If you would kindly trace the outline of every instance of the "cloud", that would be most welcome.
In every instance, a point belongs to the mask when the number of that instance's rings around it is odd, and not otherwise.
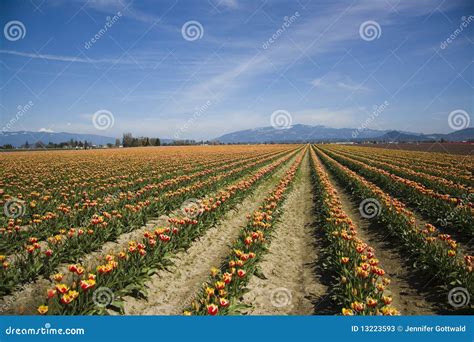
[[[47,128],[41,128],[37,131],[40,132],[49,133],[53,133],[56,132],[52,130]]]
[[[224,6],[228,8],[235,9],[239,7],[237,0],[210,0],[212,1],[218,6]]]
[[[320,78],[314,79],[311,83],[314,87],[318,88],[322,88],[332,90],[341,90],[339,89],[346,90],[351,92],[360,91],[369,91],[370,89],[362,84],[354,82],[349,76],[334,72],[331,72]]]
[[[46,54],[42,54],[9,50],[0,49],[0,54],[5,54],[24,57],[54,61],[68,62],[87,63],[95,64],[96,63],[119,64],[133,64],[136,62],[132,61],[123,59],[101,59],[83,58],[76,56],[69,56]]]

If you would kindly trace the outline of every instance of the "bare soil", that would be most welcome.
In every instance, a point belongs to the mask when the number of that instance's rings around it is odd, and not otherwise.
[[[283,213],[275,228],[267,253],[260,263],[262,273],[266,279],[254,276],[250,280],[248,286],[249,292],[244,295],[242,303],[249,307],[243,313],[251,315],[310,315],[315,313],[314,303],[326,294],[327,288],[319,281],[318,276],[315,272],[315,265],[318,261],[318,242],[315,237],[314,201],[310,173],[309,157],[306,157],[303,163],[301,172],[291,192],[283,205]]]

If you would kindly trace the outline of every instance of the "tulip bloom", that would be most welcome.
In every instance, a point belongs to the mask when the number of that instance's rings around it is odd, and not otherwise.
[[[219,311],[218,306],[214,304],[211,304],[207,306],[207,310],[208,314],[213,316],[217,315],[218,311]]]
[[[42,315],[46,314],[48,311],[48,306],[44,305],[42,305],[38,307],[37,311]]]
[[[219,301],[220,306],[225,307],[229,306],[230,303],[229,300],[228,300],[224,298],[220,298]]]
[[[55,287],[58,292],[62,294],[67,293],[65,292],[69,291],[69,287],[67,285],[63,284],[57,284]]]
[[[352,309],[358,312],[362,312],[364,310],[365,306],[364,304],[356,301],[352,303],[351,306]]]
[[[354,314],[353,310],[345,308],[342,309],[342,314],[345,316],[353,316]]]

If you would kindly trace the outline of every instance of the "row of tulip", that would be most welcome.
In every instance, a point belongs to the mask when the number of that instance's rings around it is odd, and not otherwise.
[[[374,249],[358,237],[357,226],[344,211],[338,195],[320,161],[312,148],[311,157],[314,183],[317,201],[317,213],[327,244],[325,267],[334,280],[332,288],[336,303],[342,307],[342,315],[399,315],[398,310],[390,305],[393,300],[391,296],[387,294],[387,287],[390,281],[375,254]]]
[[[376,219],[381,227],[387,228],[387,233],[397,241],[404,252],[403,257],[412,260],[414,266],[427,276],[432,277],[434,282],[442,286],[463,286],[473,294],[474,288],[474,256],[462,254],[458,249],[458,244],[450,235],[440,233],[432,224],[427,224],[423,227],[417,226],[414,214],[406,208],[404,204],[389,195],[377,186],[367,180],[317,148],[316,152],[323,162],[338,179],[343,184],[350,188],[356,197],[361,200],[369,199],[376,202],[380,207],[376,211]]]
[[[471,193],[474,199],[474,192],[471,187],[456,183],[448,179],[413,170],[410,163],[406,162],[401,165],[396,165],[390,161],[382,160],[376,160],[370,150],[363,153],[355,153],[347,149],[342,148],[332,149],[343,155],[372,166],[379,168],[396,175],[419,183],[428,188],[442,194],[448,194],[455,198],[468,199]]]
[[[106,314],[108,309],[122,310],[120,298],[125,295],[131,295],[146,296],[145,283],[159,268],[168,266],[170,256],[176,251],[188,248],[192,241],[203,234],[210,227],[220,220],[226,212],[242,201],[255,186],[264,179],[268,178],[272,173],[291,159],[295,157],[295,153],[301,153],[300,149],[289,154],[226,187],[213,195],[204,197],[185,210],[184,215],[168,218],[169,226],[163,227],[158,227],[153,231],[145,231],[142,241],[128,241],[128,248],[118,252],[101,257],[87,267],[75,264],[69,266],[69,275],[57,274],[53,276],[53,287],[48,291],[46,303],[37,308],[40,314]],[[105,303],[98,301],[104,294],[109,295],[110,300]]]
[[[236,240],[231,246],[231,252],[219,269],[213,267],[209,279],[189,307],[184,310],[184,315],[226,315],[238,312],[239,300],[243,293],[250,277],[256,273],[258,264],[267,248],[274,225],[280,214],[280,209],[304,156],[302,153],[274,188],[269,193],[256,211],[247,216],[248,221]]]
[[[407,203],[414,206],[419,211],[431,219],[433,223],[438,224],[442,223],[449,229],[453,229],[453,231],[460,231],[470,238],[474,237],[474,203],[450,196],[446,194],[441,194],[429,189],[418,183],[398,176],[379,168],[374,167],[351,158],[334,152],[329,149],[324,149],[328,154],[339,162],[362,175],[390,193],[405,199]]]
[[[349,151],[352,153],[360,153],[371,156],[378,160],[385,160],[400,166],[409,165],[413,169],[420,172],[430,174],[451,180],[457,183],[472,187],[474,184],[474,180],[472,176],[472,170],[474,166],[471,160],[461,155],[450,155],[445,153],[441,153],[414,151],[386,149],[381,148],[356,146],[332,146],[338,149]]]

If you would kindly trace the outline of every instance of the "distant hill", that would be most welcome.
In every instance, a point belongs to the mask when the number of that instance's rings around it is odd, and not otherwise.
[[[48,144],[49,142],[58,144],[59,143],[71,141],[71,139],[79,141],[87,141],[95,145],[105,145],[109,143],[114,144],[115,142],[115,138],[105,136],[89,134],[81,134],[61,132],[44,132],[22,131],[17,131],[15,132],[0,132],[0,145],[10,144],[15,147],[19,147],[27,142],[32,145],[39,141],[43,142],[44,144]]]
[[[439,140],[443,139],[447,141],[462,141],[474,139],[474,128],[468,128],[447,134],[431,134],[427,135],[419,133],[395,131],[373,130],[371,129],[359,130],[352,128],[332,128],[320,125],[316,126],[298,124],[286,129],[276,129],[272,127],[267,127],[238,131],[223,135],[214,140],[224,143],[258,143],[281,142],[343,141],[365,141],[369,140],[378,141],[400,141],[417,142]]]
[[[413,134],[396,131],[390,131],[379,137],[374,138],[373,140],[380,141],[405,141],[412,142],[435,141],[439,141],[442,139],[446,141],[455,142],[466,141],[474,139],[474,128],[468,128],[453,132],[446,134]]]
[[[356,130],[349,128],[332,128],[320,125],[314,126],[300,124],[296,124],[287,129],[276,129],[272,127],[266,127],[239,131],[223,135],[215,140],[224,143],[253,143],[276,142],[296,142],[322,140],[329,141],[354,140],[353,135]],[[368,139],[380,136],[386,133],[386,131],[366,129],[357,133],[357,138],[362,139]]]

